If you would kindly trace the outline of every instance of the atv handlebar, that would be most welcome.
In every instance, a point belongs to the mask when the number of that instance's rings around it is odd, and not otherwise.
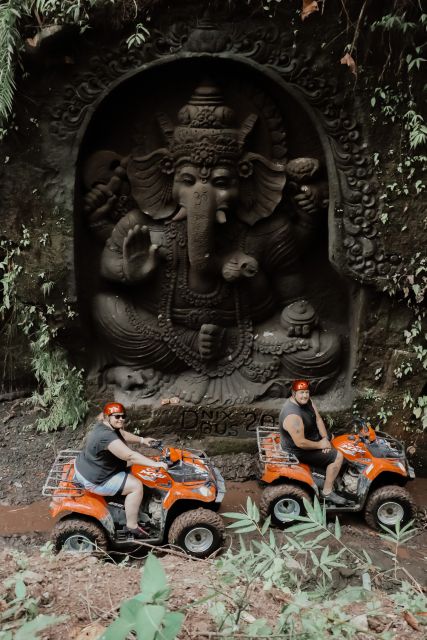
[[[163,444],[162,440],[155,440],[154,442],[150,444],[150,448],[162,450],[163,448]]]
[[[167,447],[165,448],[162,440],[158,440],[156,441],[150,445],[150,448],[157,449],[163,453],[164,451],[164,456],[161,456],[161,461],[166,463],[168,467],[168,469],[172,468],[179,461],[172,461],[170,457],[169,449]]]

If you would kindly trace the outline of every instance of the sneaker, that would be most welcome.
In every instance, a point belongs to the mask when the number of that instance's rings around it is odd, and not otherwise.
[[[329,492],[331,493],[325,494],[322,490],[321,495],[324,499],[337,505],[341,506],[347,503],[346,499],[340,496],[333,491]]]
[[[124,530],[128,539],[140,539],[147,538],[149,534],[148,533],[147,531],[140,526],[138,526],[135,528],[130,528],[126,526]]]

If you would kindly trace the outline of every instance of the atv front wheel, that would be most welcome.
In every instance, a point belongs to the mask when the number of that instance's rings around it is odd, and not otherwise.
[[[262,495],[260,503],[260,513],[265,518],[271,515],[271,523],[282,528],[291,525],[296,516],[304,516],[306,512],[303,500],[311,501],[309,494],[301,488],[297,486],[289,484],[283,484],[266,488]]]
[[[225,534],[225,526],[220,516],[212,511],[201,508],[182,513],[174,521],[169,529],[168,538],[169,544],[173,544],[181,547],[185,552],[194,557],[203,558],[207,557],[223,545]]]
[[[401,526],[407,524],[410,520],[414,518],[416,509],[414,501],[408,491],[399,486],[392,485],[382,487],[374,490],[368,499],[365,509],[365,519],[368,525],[377,530],[381,530],[381,525],[394,529],[399,521]]]
[[[58,522],[53,529],[52,540],[56,553],[62,550],[77,553],[90,553],[97,550],[106,551],[108,541],[106,533],[101,526],[96,523],[76,518],[70,518]]]

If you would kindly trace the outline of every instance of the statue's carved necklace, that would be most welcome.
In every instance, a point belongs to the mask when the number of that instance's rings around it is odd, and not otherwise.
[[[238,288],[222,282],[214,291],[208,294],[200,294],[189,289],[188,284],[188,270],[181,276],[182,260],[186,265],[187,261],[186,249],[187,245],[182,223],[179,227],[173,223],[166,230],[167,259],[164,286],[161,296],[161,307],[158,319],[163,339],[172,351],[191,368],[210,377],[220,377],[231,373],[249,360],[251,354],[253,337],[252,324],[249,313],[243,313]],[[234,300],[236,326],[227,330],[236,333],[233,350],[212,363],[204,361],[197,352],[180,339],[182,328],[174,325],[172,319],[173,308],[175,293],[178,287],[182,296],[190,303],[197,307],[204,306],[212,309],[217,308],[222,301],[232,296]]]

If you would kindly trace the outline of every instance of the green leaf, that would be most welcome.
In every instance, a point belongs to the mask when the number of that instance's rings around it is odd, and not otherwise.
[[[300,525],[294,525],[288,528],[288,532],[295,534],[298,536],[302,536],[319,531],[320,528],[318,524],[311,521]]]
[[[270,526],[271,522],[271,516],[268,516],[265,521],[261,529],[261,534],[263,535],[266,533]]]
[[[329,546],[327,545],[323,550],[321,554],[320,561],[321,565],[322,564],[326,563],[329,559]]]
[[[330,534],[329,530],[325,531],[324,531],[317,536],[312,542],[313,545],[315,545],[327,538],[330,537],[331,534]]]
[[[18,578],[16,582],[15,587],[15,595],[18,600],[22,600],[25,598],[27,591],[26,586],[22,578]]]
[[[120,618],[129,623],[133,626],[136,617],[139,610],[144,604],[137,596],[122,603],[120,609]]]
[[[339,540],[341,537],[341,528],[338,516],[336,516],[335,523],[335,537]]]
[[[233,518],[237,520],[246,520],[248,519],[248,515],[245,513],[231,512],[227,512],[225,513],[221,513],[221,516],[229,518]]]
[[[240,533],[239,534],[252,532],[257,530],[257,529],[256,525],[251,523],[251,524],[240,529],[236,530],[236,533]]]
[[[44,630],[52,625],[61,623],[68,619],[68,616],[45,615],[41,614],[37,616],[37,617],[30,621],[25,623],[16,633],[13,640],[34,640],[38,632]]]
[[[328,567],[324,565],[320,565],[321,570],[325,573],[330,580],[332,580],[332,575]]]
[[[246,517],[243,521],[243,519],[239,521],[227,525],[227,528],[237,529],[237,528],[252,525],[250,526],[255,526],[252,520]]]
[[[362,575],[362,582],[364,589],[368,590],[366,591],[371,591],[372,589],[370,574],[368,572],[364,572]]]
[[[115,620],[101,636],[98,640],[125,640],[128,635],[134,627],[133,623],[125,620],[119,617],[119,618]]]
[[[179,632],[183,623],[185,616],[182,612],[168,612],[165,616],[163,622],[163,629],[156,635],[155,640],[175,640],[175,639]],[[207,598],[203,599],[207,601]]]
[[[370,556],[366,550],[364,549],[362,549],[362,552],[365,558],[368,563],[368,564],[373,565],[372,560]]]
[[[147,558],[144,565],[142,576],[140,584],[142,594],[146,597],[147,601],[155,599],[156,594],[161,592],[164,593],[168,588],[166,574],[160,561],[151,553],[150,553]]]
[[[272,635],[272,631],[271,627],[269,627],[265,618],[261,618],[256,620],[248,625],[245,631],[249,637],[257,638],[268,637]]]
[[[135,631],[136,631],[138,640],[154,640],[159,630],[166,613],[166,608],[159,605],[146,605],[141,607],[137,614],[136,618]]]

